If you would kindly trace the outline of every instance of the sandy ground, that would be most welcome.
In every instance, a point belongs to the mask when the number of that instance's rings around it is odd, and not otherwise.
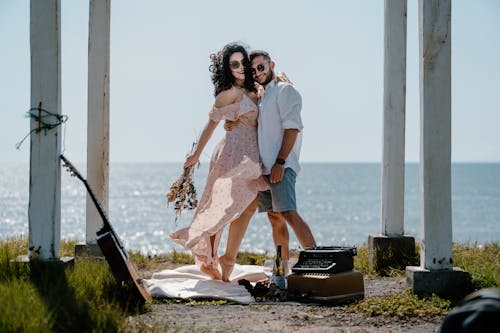
[[[368,317],[364,315],[347,311],[345,306],[324,306],[295,303],[261,303],[249,305],[191,305],[184,303],[169,303],[153,302],[150,312],[129,319],[127,326],[135,331],[154,332],[296,332],[318,333],[327,332],[437,332],[443,317],[401,319],[390,317]],[[369,297],[399,293],[405,289],[405,281],[401,278],[374,278],[365,280],[365,297]]]

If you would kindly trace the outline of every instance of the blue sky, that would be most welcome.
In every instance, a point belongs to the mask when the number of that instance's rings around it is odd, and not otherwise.
[[[316,162],[380,162],[382,153],[383,33],[384,2],[380,0],[348,1],[333,0],[303,1],[142,1],[112,0],[111,17],[111,70],[110,79],[111,138],[110,157],[112,162],[158,162],[181,161],[207,120],[207,114],[213,102],[212,87],[208,73],[209,55],[230,42],[241,42],[249,47],[268,50],[276,61],[278,70],[286,72],[303,96],[304,137],[301,161]],[[456,162],[500,162],[500,2],[496,0],[454,0],[452,4],[452,160]],[[29,130],[29,121],[24,116],[30,104],[29,0],[0,0],[0,109],[4,125],[0,134],[0,153],[2,161],[27,162],[29,158],[29,141],[18,151],[14,146]],[[62,113],[69,116],[65,137],[65,153],[73,160],[82,162],[86,159],[88,0],[61,0],[62,76]],[[406,160],[411,163],[419,160],[418,1],[408,0],[406,147]],[[224,133],[221,125],[207,147],[201,161],[208,160],[213,148]]]

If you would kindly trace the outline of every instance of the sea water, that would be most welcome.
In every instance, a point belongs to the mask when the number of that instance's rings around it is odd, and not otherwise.
[[[380,234],[380,202],[381,192],[380,185],[381,173],[380,164],[334,163],[303,163],[296,183],[298,212],[308,222],[319,245],[339,245],[358,246],[367,242],[369,234]],[[182,163],[112,163],[110,167],[109,202],[109,219],[128,249],[152,255],[182,249],[168,238],[169,233],[190,223],[194,211],[184,210],[176,223],[173,205],[168,206],[165,195],[171,184],[181,175]],[[500,163],[474,164],[470,163],[456,164],[452,164],[452,198],[453,242],[481,244],[500,241]],[[28,236],[29,166],[12,164],[0,166],[0,238]],[[84,185],[76,178],[62,170],[61,217],[61,238],[85,241],[85,221],[86,191]],[[406,234],[421,240],[420,211],[420,197],[418,164],[408,163],[405,167],[404,229]],[[273,253],[274,249],[270,225],[265,214],[256,213],[251,220],[240,249],[246,251]],[[195,172],[195,185],[201,197],[209,166],[204,163]],[[290,248],[300,249],[300,245],[290,229]],[[226,230],[222,236],[221,252],[225,247]],[[84,174],[84,165],[75,165]]]

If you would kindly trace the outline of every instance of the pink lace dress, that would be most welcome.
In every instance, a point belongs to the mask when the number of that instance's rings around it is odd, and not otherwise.
[[[217,121],[222,119],[233,120],[240,119],[240,123],[230,131],[226,131],[226,135],[216,147],[212,156],[206,185],[193,219],[190,225],[171,234],[170,237],[177,243],[192,251],[197,263],[210,264],[217,260],[217,251],[222,231],[224,227],[239,217],[256,197],[258,192],[265,189],[267,185],[263,179],[257,140],[257,128],[258,108],[255,104],[247,95],[243,94],[242,99],[238,102],[219,108],[213,107],[209,114],[210,119]],[[211,235],[216,235],[213,249],[210,240]]]

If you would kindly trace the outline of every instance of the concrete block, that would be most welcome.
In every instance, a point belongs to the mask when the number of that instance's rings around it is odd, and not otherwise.
[[[397,237],[380,235],[369,235],[368,239],[369,255],[369,264],[375,271],[383,276],[388,274],[391,268],[403,270],[406,266],[417,265],[419,261],[417,253],[415,249],[415,241],[414,237],[408,236],[401,236]]]
[[[104,257],[100,248],[97,244],[87,244],[83,243],[81,244],[76,244],[75,247],[75,257],[79,258],[82,257],[105,258]]]
[[[10,261],[14,262],[26,264],[34,262],[38,262],[45,263],[49,265],[54,265],[73,266],[74,262],[74,258],[65,256],[58,259],[50,260],[44,260],[40,259],[30,260],[29,256],[25,255],[21,255]]]
[[[411,288],[413,293],[420,296],[428,296],[435,294],[441,297],[454,300],[459,300],[471,292],[473,288],[471,282],[470,274],[462,269],[454,266],[452,270],[430,270],[417,266],[410,266],[406,268],[406,280],[407,286]]]
[[[63,273],[66,268],[74,269],[74,257],[61,257],[58,259],[45,260],[43,259],[31,259],[26,255],[21,255],[10,261],[22,265],[30,266],[29,267],[32,276],[39,276],[48,272],[57,274],[58,273]]]

